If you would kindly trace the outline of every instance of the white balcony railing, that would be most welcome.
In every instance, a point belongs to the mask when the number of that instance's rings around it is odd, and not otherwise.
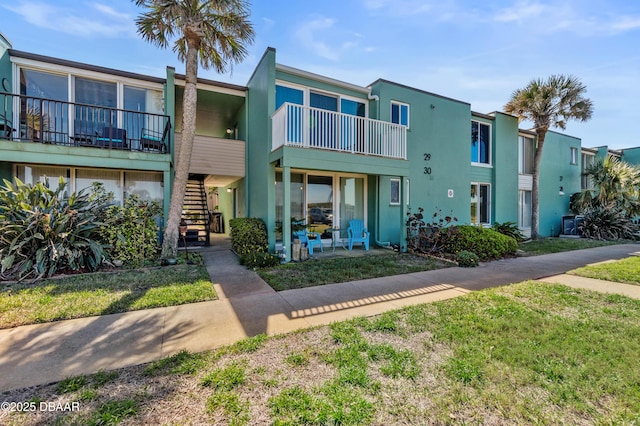
[[[272,115],[272,150],[276,150],[283,145],[337,151],[358,154],[379,156],[389,158],[406,159],[406,127],[402,125],[315,108],[285,103]]]

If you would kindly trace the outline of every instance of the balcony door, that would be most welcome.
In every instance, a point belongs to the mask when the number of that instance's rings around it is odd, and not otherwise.
[[[365,121],[360,118],[365,118],[366,110],[366,105],[362,102],[343,98],[340,105],[342,114],[340,124],[340,146],[341,150],[360,152],[364,152],[365,130]]]
[[[25,95],[21,100],[19,120],[14,122],[20,122],[19,139],[42,140],[61,142],[68,131],[68,114],[66,101],[68,100],[68,76],[27,69],[20,69],[20,94]]]
[[[74,135],[86,135],[91,136],[102,133],[104,127],[118,127],[117,104],[117,84],[112,82],[107,82],[80,77],[76,77],[74,81],[75,91],[75,110]]]
[[[310,146],[328,149],[338,149],[336,142],[337,138],[338,122],[338,97],[319,93],[311,91],[309,95],[310,107],[315,109],[310,110]]]

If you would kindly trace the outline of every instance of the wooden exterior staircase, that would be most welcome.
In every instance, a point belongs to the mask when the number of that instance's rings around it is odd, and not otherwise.
[[[187,230],[185,239],[187,245],[210,245],[210,216],[207,204],[207,197],[203,177],[192,176],[187,182],[183,204],[182,219],[187,225]],[[179,243],[184,244],[182,236]]]

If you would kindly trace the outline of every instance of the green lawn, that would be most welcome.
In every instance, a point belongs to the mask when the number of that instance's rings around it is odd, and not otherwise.
[[[603,263],[580,268],[567,272],[570,274],[609,281],[631,284],[640,285],[640,257],[635,256],[612,262]]]
[[[534,256],[553,253],[575,250],[612,245],[628,243],[631,241],[603,241],[586,239],[582,238],[578,239],[568,238],[544,238],[536,240],[522,243],[519,244],[519,249],[527,256]]]
[[[640,347],[640,301],[617,295],[606,295],[557,285],[528,282],[473,293],[443,302],[409,307],[370,318],[361,318],[271,338],[261,335],[218,350],[195,354],[184,352],[148,365],[68,379],[59,383],[4,393],[4,401],[81,401],[80,412],[37,412],[0,414],[1,424],[97,424],[108,419],[126,420],[127,424],[183,424],[200,423],[241,425],[264,424],[291,425],[444,424],[638,424],[640,420],[640,370],[636,362]]]
[[[7,328],[21,325],[124,312],[149,308],[177,305],[215,299],[216,294],[205,267],[201,265],[177,265],[165,267],[123,271],[114,273],[103,273],[85,274],[56,279],[43,280],[34,284],[17,284],[5,285],[0,291],[0,328]]]
[[[259,275],[273,288],[277,291],[315,286],[331,283],[337,283],[430,270],[453,266],[449,263],[425,257],[408,254],[389,253],[389,254],[327,259],[312,259],[299,263],[291,263],[258,270]]]

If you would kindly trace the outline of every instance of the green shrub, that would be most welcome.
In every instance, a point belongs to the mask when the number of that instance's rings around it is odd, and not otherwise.
[[[508,221],[503,223],[495,222],[492,227],[492,229],[504,235],[509,236],[513,238],[518,242],[524,241],[524,237],[521,232],[517,224],[513,222]]]
[[[459,266],[464,267],[475,267],[479,265],[479,260],[478,256],[474,253],[469,251],[464,250],[456,253],[456,260]]]
[[[484,261],[502,258],[516,253],[517,249],[517,244],[516,240],[491,229],[474,226],[463,225],[454,227],[446,234],[442,245],[444,253],[456,254],[462,251],[467,251],[475,253],[480,260]]]
[[[268,240],[266,226],[264,222],[258,218],[236,218],[230,220],[232,248],[241,258],[248,254],[260,252],[264,253],[268,252]]]
[[[638,228],[626,214],[621,210],[613,208],[596,207],[584,211],[584,218],[578,230],[583,237],[592,239],[603,240],[632,239]]]
[[[257,268],[272,267],[278,265],[280,262],[280,258],[277,256],[269,253],[263,252],[254,252],[240,256],[240,263],[250,268]]]
[[[155,219],[163,213],[157,202],[143,201],[137,194],[132,194],[125,199],[124,206],[112,205],[107,211],[106,226],[102,227],[100,231],[101,238],[107,245],[106,249],[112,259],[120,259],[126,264],[140,266],[144,264],[145,259],[157,259],[159,246],[157,234],[159,229]]]
[[[49,182],[26,185],[17,178],[15,186],[5,179],[0,189],[0,278],[21,280],[29,278],[36,280],[64,270],[85,270],[94,271],[99,268],[105,255],[104,248],[100,242],[99,229],[102,224],[99,220],[107,206],[102,198],[94,198],[88,189],[70,195],[66,195],[66,182],[60,177],[57,189],[50,189]]]

